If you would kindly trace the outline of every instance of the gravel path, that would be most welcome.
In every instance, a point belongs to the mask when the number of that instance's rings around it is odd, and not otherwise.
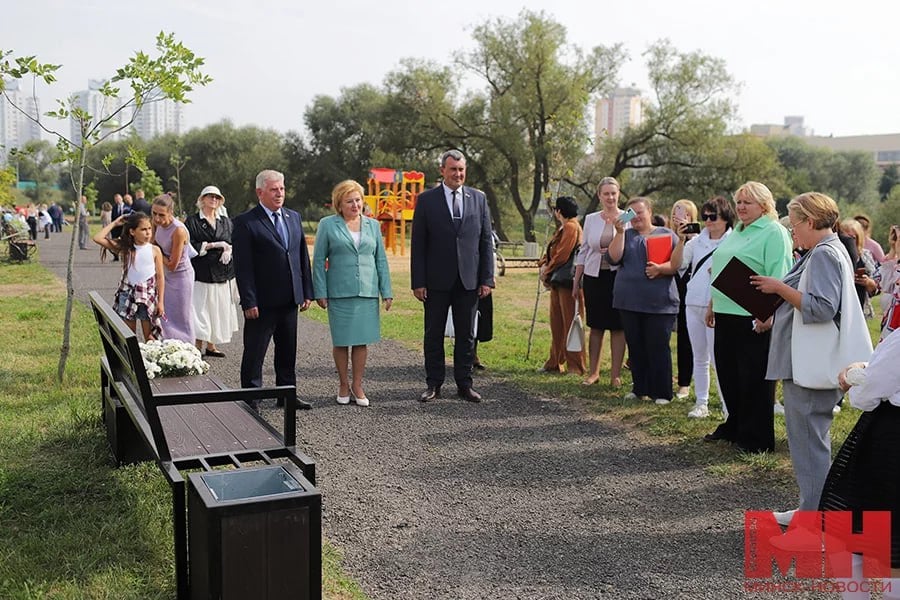
[[[486,400],[477,406],[451,398],[424,405],[416,401],[425,381],[421,355],[388,340],[371,348],[366,390],[373,404],[369,409],[335,404],[336,382],[327,326],[300,318],[298,368],[299,394],[315,406],[298,414],[300,445],[317,460],[318,483],[324,497],[324,534],[345,552],[345,568],[374,600],[429,599],[760,598],[785,596],[743,593],[743,509],[785,508],[794,500],[795,490],[754,489],[710,476],[665,445],[636,432],[597,421],[553,399],[534,397],[490,376],[477,375],[476,386]],[[77,294],[96,288],[110,298],[120,273],[118,263],[99,265],[94,249],[78,252]],[[238,385],[240,335],[224,348],[228,358],[210,360],[215,373],[233,385]],[[39,240],[42,263],[64,275],[67,237],[57,235],[49,241]],[[273,382],[270,357],[265,381]],[[793,594],[789,597],[835,597]]]

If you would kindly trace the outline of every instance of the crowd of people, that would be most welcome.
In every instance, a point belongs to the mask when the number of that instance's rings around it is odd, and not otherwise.
[[[623,386],[623,369],[631,369],[631,385],[622,398],[665,404],[695,395],[689,418],[708,418],[714,372],[724,420],[704,438],[710,442],[727,442],[748,453],[773,452],[776,384],[781,382],[788,444],[799,492],[798,508],[774,513],[779,523],[788,524],[795,513],[839,502],[856,509],[879,507],[898,510],[898,489],[851,486],[857,476],[832,467],[830,433],[834,413],[846,391],[856,384],[865,389],[867,411],[857,427],[853,460],[874,471],[883,452],[896,450],[896,417],[882,400],[900,407],[898,385],[875,385],[881,378],[897,378],[884,355],[897,344],[900,227],[891,227],[887,254],[868,235],[870,224],[864,215],[841,221],[837,203],[816,191],[799,195],[787,204],[787,216],[779,220],[771,191],[760,182],[746,182],[729,199],[718,195],[698,205],[682,198],[661,221],[650,198],[635,196],[622,202],[619,182],[607,176],[597,187],[599,210],[585,216],[582,228],[577,200],[559,196],[551,209],[558,225],[540,262],[539,279],[549,291],[551,345],[540,373],[578,375],[586,386],[601,380],[602,348],[607,331],[610,339],[609,384],[614,390]],[[337,376],[336,403],[369,406],[364,380],[369,344],[380,341],[380,312],[392,308],[393,290],[379,223],[365,214],[364,188],[352,179],[338,183],[331,194],[334,213],[319,222],[311,261],[299,213],[284,206],[284,175],[266,169],[256,179],[257,206],[230,220],[225,214],[220,189],[208,185],[197,197],[197,211],[182,223],[174,214],[170,196],[155,198],[145,214],[118,196],[104,211],[104,227],[92,238],[122,261],[122,278],[114,300],[115,310],[147,339],[163,336],[195,343],[209,357],[220,357],[238,326],[238,305],[244,317],[241,385],[261,387],[264,356],[274,341],[275,385],[296,385],[297,316],[314,302],[327,311]],[[459,398],[473,403],[483,399],[473,386],[479,307],[485,310],[494,286],[494,251],[490,215],[484,193],[465,185],[466,156],[453,149],[440,156],[441,184],[419,195],[413,221],[410,255],[412,295],[423,304],[425,389],[418,398],[423,403],[440,398],[446,375],[444,340],[449,318],[454,332],[453,375]],[[882,336],[865,385],[855,383],[842,368],[851,363],[862,370],[873,351],[865,319],[872,317],[871,298],[881,294]],[[737,261],[753,275],[743,285],[768,300],[774,314],[758,314],[742,295],[719,290]],[[586,318],[588,343],[572,343],[571,323]],[[678,336],[676,365],[672,365],[671,334]]]

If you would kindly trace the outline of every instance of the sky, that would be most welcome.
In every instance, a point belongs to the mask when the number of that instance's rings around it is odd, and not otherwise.
[[[101,0],[29,0],[5,3],[0,24],[0,48],[21,55],[36,55],[41,62],[61,64],[56,84],[38,91],[43,111],[54,107],[54,100],[86,88],[88,79],[108,78],[138,50],[153,52],[155,35],[164,29],[206,60],[204,70],[215,81],[193,92],[184,113],[187,129],[230,119],[236,126],[255,125],[282,132],[303,130],[303,113],[317,95],[338,96],[342,88],[368,83],[378,86],[403,58],[419,58],[450,66],[454,53],[473,49],[472,28],[494,18],[515,19],[523,8],[521,0],[456,0],[449,2],[383,0],[379,3],[356,0],[156,0],[152,2]],[[737,83],[734,96],[739,107],[738,129],[757,123],[782,123],[786,115],[801,115],[816,135],[856,135],[900,132],[900,3],[895,0],[762,0],[735,2],[716,0],[637,0],[621,1],[556,0],[524,3],[524,8],[544,13],[566,27],[569,43],[584,49],[621,42],[630,57],[620,72],[619,84],[649,90],[642,54],[654,41],[667,37],[679,51],[699,51],[722,60]],[[463,85],[479,84],[462,76]]]

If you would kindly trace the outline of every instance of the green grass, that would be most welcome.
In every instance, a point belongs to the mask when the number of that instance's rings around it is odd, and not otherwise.
[[[13,600],[50,599],[169,599],[175,597],[170,490],[154,463],[114,469],[101,420],[98,388],[100,345],[89,309],[76,303],[72,331],[72,350],[63,386],[55,381],[65,299],[63,285],[48,271],[33,263],[0,265],[0,430],[0,598]],[[364,599],[358,586],[340,571],[340,554],[326,542],[323,549],[325,598]]]
[[[728,477],[762,476],[773,485],[794,485],[783,416],[775,416],[776,452],[761,456],[744,454],[725,444],[708,444],[701,438],[715,427],[721,417],[720,404],[714,390],[711,394],[711,419],[689,419],[687,413],[694,401],[694,397],[664,406],[640,402],[625,402],[620,397],[631,388],[630,373],[626,370],[623,374],[623,386],[618,392],[609,385],[609,341],[605,338],[600,383],[589,387],[581,385],[581,378],[573,375],[547,376],[535,372],[546,360],[550,342],[548,318],[550,297],[545,291],[540,294],[530,354],[528,350],[528,341],[537,293],[536,269],[512,269],[498,279],[494,294],[494,340],[479,345],[478,351],[481,361],[488,365],[490,376],[510,382],[539,397],[555,398],[586,411],[601,420],[626,426],[675,446],[693,461],[717,476]],[[419,302],[414,299],[409,288],[408,258],[394,257],[391,261],[392,284],[395,297],[392,310],[382,316],[382,329],[384,337],[398,340],[410,349],[422,350],[423,311]],[[860,414],[845,402],[843,411],[836,416],[832,429],[833,453],[837,451]],[[304,313],[315,320],[327,322],[325,311],[315,309]],[[873,339],[877,340],[880,321],[878,314],[869,324]],[[672,348],[674,361],[675,336],[672,335]],[[453,352],[448,341],[447,352]]]

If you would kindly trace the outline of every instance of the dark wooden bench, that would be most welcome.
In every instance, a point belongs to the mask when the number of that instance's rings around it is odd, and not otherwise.
[[[117,465],[151,460],[155,460],[172,489],[174,536],[178,598],[187,598],[189,591],[187,522],[186,509],[186,476],[188,472],[209,471],[225,468],[238,469],[246,466],[273,465],[288,462],[299,468],[310,483],[315,484],[315,462],[296,449],[296,389],[293,385],[265,388],[231,389],[211,375],[153,379],[147,377],[136,336],[97,292],[90,292],[90,301],[98,325],[104,351],[100,368],[103,416],[111,448]],[[283,435],[246,403],[267,399],[281,400],[284,405]],[[310,573],[321,574],[321,552],[313,552]],[[310,584],[319,588],[308,597],[321,597],[321,579]],[[320,523],[315,523],[318,539],[317,547],[321,547]]]

